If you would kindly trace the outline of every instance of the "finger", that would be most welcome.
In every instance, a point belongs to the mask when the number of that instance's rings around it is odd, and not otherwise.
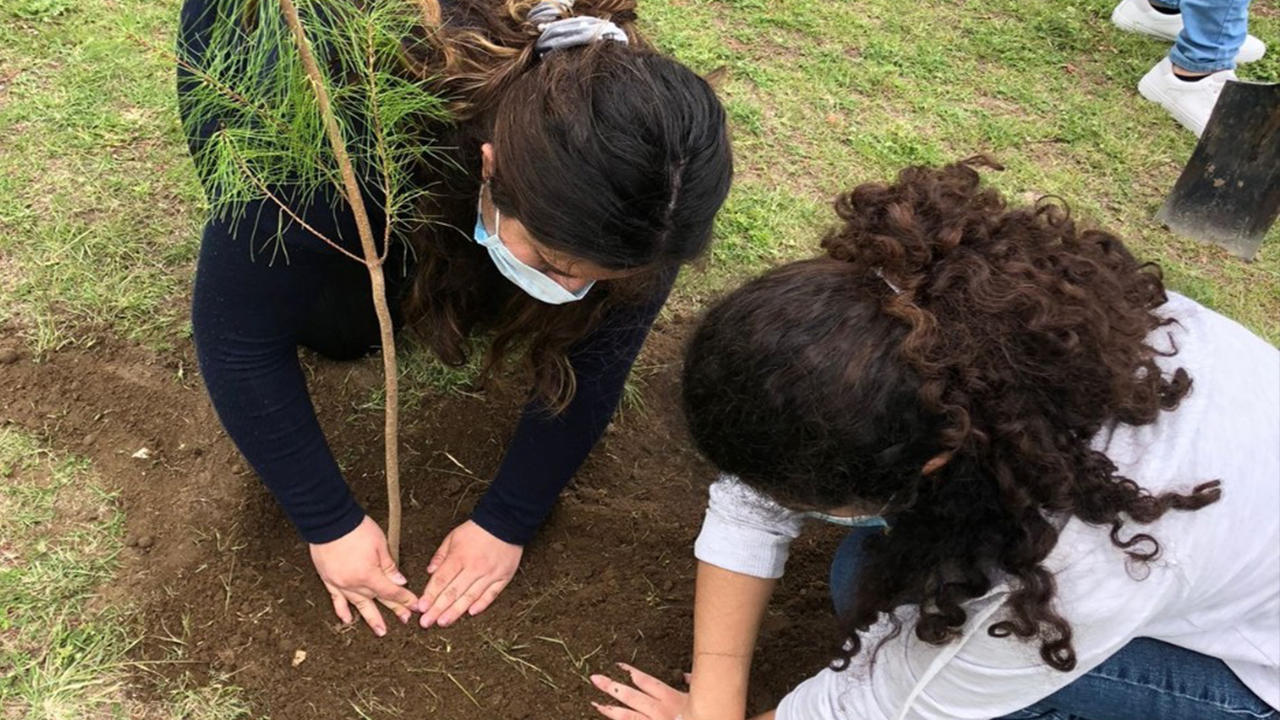
[[[434,574],[443,564],[446,561],[451,543],[452,534],[449,534],[434,554],[429,562],[427,570],[428,574]]]
[[[491,576],[481,575],[474,578],[470,585],[466,586],[453,604],[448,607],[441,615],[438,624],[442,627],[448,627],[456,620],[467,612],[469,608],[478,602],[487,588],[492,585],[495,581]],[[454,582],[462,588],[462,576]]]
[[[590,679],[597,689],[610,695],[632,709],[649,717],[653,717],[658,707],[657,701],[649,695],[624,684],[615,681],[603,675],[592,675]]]
[[[385,603],[390,602],[403,606],[406,610],[410,610],[416,606],[419,600],[411,591],[394,583],[392,579],[385,576],[377,576],[370,579],[369,593]]]
[[[423,614],[424,627],[429,627],[442,618],[479,578],[479,574],[473,571],[463,570],[454,576],[452,580],[436,595],[433,603]],[[475,601],[476,597],[472,597],[468,604]]]
[[[683,679],[686,685],[687,686],[691,686],[692,682],[692,674],[686,671],[683,675]]]
[[[625,663],[619,662],[617,666],[628,673],[634,685],[640,690],[652,697],[662,699],[678,693],[675,689],[654,677]]]
[[[463,569],[461,561],[453,560],[444,563],[432,574],[419,599],[417,606],[419,612],[425,613],[434,605],[441,594],[452,582]],[[422,627],[429,627],[425,623]]]
[[[612,720],[650,720],[638,712],[618,707],[602,705],[593,701],[591,704],[598,712]]]
[[[462,560],[452,559],[439,564],[432,560],[435,569],[428,568],[431,574],[430,579],[426,580],[426,587],[422,589],[421,597],[417,598],[417,611],[422,612],[429,611],[435,600],[462,570]],[[443,551],[443,545],[441,550],[435,551],[437,557]],[[448,544],[448,538],[445,538],[445,544]]]
[[[406,624],[411,620],[412,612],[409,608],[397,602],[386,600],[382,598],[378,598],[378,602],[393,612],[402,624]]]
[[[355,605],[357,610],[368,625],[378,637],[383,637],[386,633],[386,627],[385,622],[377,606],[371,599],[351,593],[349,593],[347,599]]]
[[[390,556],[385,547],[379,547],[377,553],[380,567],[384,575],[394,583],[399,586],[403,586],[407,584],[407,578],[399,571],[395,562]]]
[[[345,597],[335,588],[326,583],[326,588],[330,595],[333,607],[335,613],[344,624],[351,624],[354,620],[348,603]]]
[[[472,605],[467,611],[469,615],[474,616],[479,614],[485,611],[507,587],[509,580],[501,580],[490,585],[488,589],[483,593],[478,601]]]

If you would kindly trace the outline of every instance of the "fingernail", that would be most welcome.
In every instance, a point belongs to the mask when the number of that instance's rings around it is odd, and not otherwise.
[[[632,668],[624,662],[616,662],[616,666],[624,670],[629,672]]]
[[[379,637],[383,637],[387,632],[385,628],[380,627],[375,629],[375,634]]]
[[[603,684],[607,680],[604,676],[600,675],[591,675],[590,678],[593,684],[599,685]]]
[[[452,620],[451,618],[443,618],[437,621],[440,627],[447,627],[451,624]]]
[[[433,564],[428,566],[427,570],[429,574],[435,573],[434,572],[438,569],[436,565]]]
[[[392,581],[399,585],[403,585],[407,584],[407,578],[398,572],[392,576]]]

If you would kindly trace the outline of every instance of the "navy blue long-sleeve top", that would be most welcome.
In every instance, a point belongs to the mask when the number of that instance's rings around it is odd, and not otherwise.
[[[282,214],[270,200],[250,204],[238,219],[211,219],[204,229],[193,296],[192,320],[199,363],[211,400],[229,435],[307,541],[321,544],[344,536],[361,522],[365,514],[348,488],[318,423],[297,355],[299,336],[340,264],[357,265]],[[494,481],[471,515],[474,522],[506,543],[528,543],[613,417],[627,375],[656,316],[670,291],[670,277],[646,303],[619,306],[571,350],[569,359],[577,378],[577,393],[564,411],[554,416],[535,400],[525,407]],[[321,200],[295,209],[311,226],[359,255],[358,237],[350,213],[336,212],[328,202]],[[187,53],[196,48],[210,16],[205,0],[186,0],[182,31]]]

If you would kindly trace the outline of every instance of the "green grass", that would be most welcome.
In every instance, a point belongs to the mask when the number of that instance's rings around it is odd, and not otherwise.
[[[882,1],[848,3],[805,0],[725,0],[721,2],[653,3],[644,17],[658,27],[658,43],[703,72],[724,68],[730,78],[721,86],[734,127],[740,180],[722,216],[710,274],[685,280],[684,289],[698,301],[724,287],[729,280],[754,273],[779,260],[812,253],[831,215],[829,199],[861,182],[891,178],[904,164],[946,162],[983,151],[1007,166],[988,179],[1018,203],[1053,194],[1067,199],[1076,215],[1121,234],[1138,254],[1163,264],[1170,286],[1241,321],[1273,342],[1280,341],[1280,228],[1271,233],[1254,263],[1243,263],[1219,249],[1176,237],[1150,221],[1194,147],[1195,139],[1135,93],[1136,82],[1168,49],[1164,43],[1118,31],[1109,22],[1110,0],[1067,3],[992,0],[960,6],[941,0],[902,4]],[[1254,13],[1252,33],[1280,45],[1280,14],[1263,9]],[[1280,55],[1240,69],[1243,77],[1261,81],[1280,80]],[[760,212],[772,202],[781,212]]]
[[[98,715],[103,708],[120,709],[121,695],[120,668],[130,641],[110,613],[87,618],[79,611],[98,585],[109,578],[120,546],[122,517],[109,498],[90,481],[83,461],[54,459],[31,440],[8,427],[0,430],[0,539],[0,597],[4,598],[0,619],[0,705],[6,712],[21,708],[29,718],[66,718]]]
[[[1008,168],[989,179],[1017,202],[1052,194],[1068,199],[1076,214],[1121,233],[1139,255],[1163,264],[1171,286],[1245,323],[1274,342],[1280,341],[1280,231],[1272,232],[1255,263],[1244,263],[1212,247],[1177,238],[1149,220],[1194,147],[1194,139],[1134,92],[1139,77],[1166,52],[1164,44],[1118,31],[1107,20],[1113,0],[917,0],[641,0],[641,15],[659,45],[702,72],[726,71],[721,89],[733,126],[739,179],[718,222],[716,245],[702,272],[685,273],[675,304],[695,308],[739,279],[779,262],[812,254],[831,219],[830,199],[860,182],[888,179],[905,163],[940,163],[980,152],[991,153]],[[176,0],[0,0],[0,322],[17,330],[37,353],[114,335],[155,346],[176,345],[187,333],[186,302],[204,205],[181,139],[173,99],[173,70],[167,57],[178,12]],[[83,614],[84,603],[113,572],[122,521],[83,460],[53,457],[28,437],[0,427],[0,717],[109,717],[133,712],[120,689],[135,632],[117,613]],[[237,718],[246,712],[235,688],[218,685],[169,687],[163,712],[175,717]],[[402,370],[410,405],[429,391],[464,391],[473,371],[447,369],[420,352],[408,352]],[[1241,72],[1254,81],[1280,81],[1280,10],[1257,1],[1251,31],[1273,45],[1271,55]],[[627,408],[643,409],[644,373],[637,373],[628,388]],[[104,508],[91,522],[85,512]]]
[[[186,682],[160,689],[161,700],[146,704],[125,692],[129,676],[141,670],[126,657],[137,638],[126,613],[108,606],[97,609],[96,590],[110,580],[122,548],[123,516],[85,459],[55,456],[29,436],[8,427],[0,427],[0,599],[0,717],[51,720],[148,717],[181,719],[228,720],[248,716],[240,691],[219,682],[198,687]]]
[[[64,2],[60,0],[15,0],[0,6],[0,201],[0,292],[4,292],[7,320],[18,323],[38,352],[75,342],[87,342],[108,331],[161,344],[171,343],[185,311],[182,303],[196,249],[195,239],[201,200],[177,126],[172,93],[173,71],[159,54],[144,50],[139,41],[167,48],[178,7],[175,2]]]

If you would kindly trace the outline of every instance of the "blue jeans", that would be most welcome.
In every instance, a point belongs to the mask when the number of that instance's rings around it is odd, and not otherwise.
[[[1181,10],[1183,28],[1170,54],[1171,61],[1179,67],[1195,72],[1212,72],[1235,68],[1235,58],[1246,38],[1249,0],[1154,0],[1153,5]]]
[[[1032,706],[998,720],[1280,720],[1280,713],[1272,709],[1243,684],[1221,660],[1150,638],[1137,638],[1090,672]],[[839,548],[832,563],[830,586],[838,614],[846,611],[856,582],[862,543],[869,535],[883,531],[879,528],[857,528],[851,532]]]

